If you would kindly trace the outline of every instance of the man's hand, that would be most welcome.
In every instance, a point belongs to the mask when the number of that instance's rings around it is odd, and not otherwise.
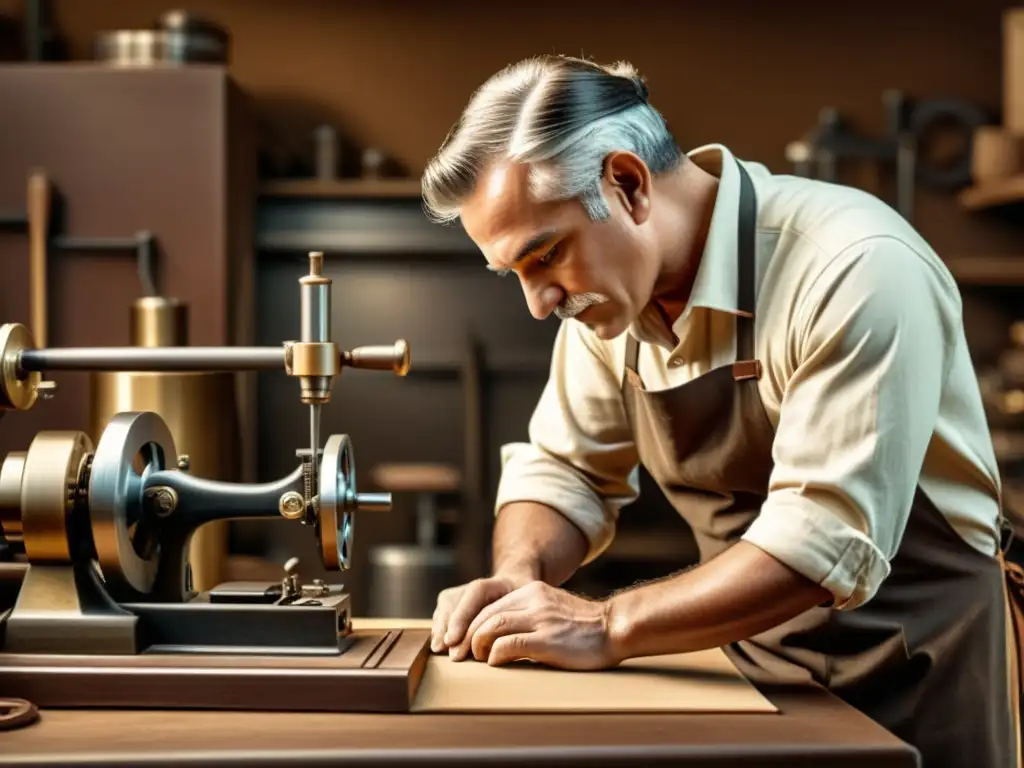
[[[485,607],[516,589],[535,580],[558,584],[572,576],[587,554],[588,542],[584,534],[570,521],[554,509],[539,503],[527,501],[516,501],[503,506],[497,516],[493,536],[494,575],[442,591],[439,595],[432,623],[431,650],[435,653],[454,650],[464,639],[470,624]]]
[[[486,606],[512,592],[520,582],[513,577],[497,575],[492,577],[478,579],[466,584],[444,590],[440,593],[432,620],[431,650],[436,653],[455,648],[463,639],[470,624]]]
[[[540,581],[534,581],[499,598],[482,609],[469,626],[461,643],[451,653],[453,661],[461,661],[471,653],[474,658],[492,665],[499,665],[519,660],[529,660],[565,669],[580,670],[600,669],[614,666],[620,662],[610,640],[608,603],[579,597]]]

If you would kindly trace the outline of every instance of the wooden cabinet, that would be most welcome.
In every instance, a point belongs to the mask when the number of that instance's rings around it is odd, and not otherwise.
[[[27,179],[33,168],[45,171],[62,203],[50,234],[82,238],[129,238],[141,231],[151,231],[156,241],[156,280],[159,291],[189,304],[191,345],[251,344],[253,339],[252,256],[253,207],[256,193],[256,158],[252,117],[247,98],[223,67],[209,66],[120,70],[99,64],[11,65],[0,66],[0,219],[8,220],[0,235],[0,321],[30,324],[28,236],[26,228],[9,221],[25,215]],[[128,345],[130,305],[142,292],[135,259],[129,252],[50,250],[48,254],[48,346]],[[7,414],[0,428],[0,455],[25,448],[35,433],[44,429],[88,429],[89,377],[85,373],[55,373],[57,397],[24,413]],[[247,376],[240,391],[240,410],[245,417],[254,411]],[[254,465],[254,439],[245,439],[247,476]],[[245,434],[252,438],[252,426],[246,419]]]

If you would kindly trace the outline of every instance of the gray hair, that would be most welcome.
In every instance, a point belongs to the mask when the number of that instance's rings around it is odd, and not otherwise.
[[[649,104],[646,86],[631,64],[623,62],[609,67],[562,55],[531,58],[499,71],[477,90],[421,178],[425,212],[435,222],[449,222],[458,218],[461,203],[474,189],[480,175],[491,162],[502,160],[530,165],[530,190],[537,200],[563,200],[578,197],[592,220],[602,220],[611,214],[601,186],[605,158],[613,151],[633,151],[655,175],[677,167],[683,156],[662,115]]]

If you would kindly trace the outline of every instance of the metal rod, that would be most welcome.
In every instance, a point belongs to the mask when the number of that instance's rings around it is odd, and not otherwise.
[[[311,462],[310,466],[311,474],[311,495],[316,497],[319,493],[319,451],[321,406],[314,402],[310,407]]]
[[[128,237],[78,237],[63,235],[55,235],[50,242],[51,247],[56,250],[87,252],[137,252],[141,239],[149,235],[136,235]]]
[[[274,370],[284,370],[285,351],[283,347],[189,347],[141,348],[135,347],[55,348],[21,351],[18,367],[23,371],[143,371],[152,372]]]
[[[358,510],[372,512],[376,511],[385,512],[392,510],[392,497],[390,493],[380,492],[371,492],[369,493],[358,493],[356,503]]]
[[[22,229],[28,225],[28,217],[27,213],[17,212],[18,213],[4,212],[0,212],[0,228]]]

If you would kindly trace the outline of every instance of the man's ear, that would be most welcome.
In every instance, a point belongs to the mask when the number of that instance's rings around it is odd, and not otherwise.
[[[619,201],[637,224],[643,224],[650,214],[652,181],[650,171],[644,162],[636,154],[626,151],[618,151],[609,154],[604,160],[603,178],[605,185],[613,197]]]

